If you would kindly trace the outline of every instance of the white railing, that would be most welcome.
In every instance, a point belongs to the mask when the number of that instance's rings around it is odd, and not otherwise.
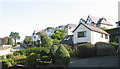
[[[9,54],[12,48],[12,45],[2,45],[0,49],[0,56]]]
[[[11,49],[12,48],[8,48],[6,49],[0,50],[0,56],[9,54]]]
[[[12,45],[2,45],[3,48],[10,47],[12,47]]]

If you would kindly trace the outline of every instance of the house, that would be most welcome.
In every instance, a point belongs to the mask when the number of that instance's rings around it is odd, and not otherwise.
[[[68,35],[59,43],[62,44],[66,44],[71,45],[85,43],[89,43],[94,44],[98,42],[104,42],[109,43],[109,34],[105,31],[99,28],[89,25],[88,25],[84,23],[79,23],[79,24],[73,31],[73,35]]]
[[[79,23],[85,23],[86,21],[86,19],[82,18],[80,18]]]
[[[50,27],[46,28],[45,30],[48,36],[50,36],[54,33],[55,29],[56,28]]]
[[[85,24],[86,24],[97,27],[102,28],[112,28],[113,25],[108,22],[104,17],[101,18],[89,15],[88,16],[85,22]]]
[[[46,32],[43,30],[34,30],[33,35],[32,33],[31,39],[32,41],[36,41],[41,39],[38,34],[40,32]]]
[[[117,26],[118,27],[120,27],[120,21],[116,22]]]
[[[0,38],[0,45],[2,45],[2,38]]]
[[[109,34],[105,31],[99,28],[89,25],[83,23],[79,23],[79,25],[74,29],[73,34],[74,32],[73,39],[73,44],[85,43],[89,43],[94,44],[97,42],[105,42],[109,43]]]
[[[59,30],[65,29],[65,25],[61,25],[55,28],[55,30],[61,29]]]
[[[72,31],[78,26],[75,24],[68,24],[65,26],[65,30],[68,36],[69,35],[73,35],[73,32]]]

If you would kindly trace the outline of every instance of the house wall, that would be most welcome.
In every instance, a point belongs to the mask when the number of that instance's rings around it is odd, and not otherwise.
[[[81,24],[74,32],[73,39],[73,43],[75,44],[85,42],[89,43],[94,44],[97,42],[104,42],[109,43],[109,36],[108,34],[108,39],[105,39],[105,35],[104,33],[102,38],[101,35],[103,34],[96,32],[92,31],[86,27]],[[78,38],[78,32],[80,32],[81,31],[86,31],[86,37]]]
[[[76,27],[72,27],[71,30],[68,26],[68,28],[65,28],[65,29],[67,33],[67,35],[73,35],[73,32],[72,32],[75,28]]]
[[[75,44],[83,42],[87,42],[90,43],[91,41],[91,36],[90,38],[91,34],[91,31],[86,27],[81,24],[74,32],[73,39],[73,43]],[[86,37],[78,38],[78,32],[80,32],[81,31],[86,31]]]
[[[97,32],[91,31],[91,43],[94,44],[98,42],[104,42],[109,43],[109,35],[107,40],[106,38],[105,40],[105,34],[103,34],[103,39],[101,36],[102,34]]]

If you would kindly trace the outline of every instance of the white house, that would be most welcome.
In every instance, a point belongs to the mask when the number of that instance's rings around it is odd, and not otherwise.
[[[104,17],[101,18],[89,15],[88,16],[85,23],[86,24],[97,27],[102,28],[112,28],[113,25],[108,22]]]
[[[85,43],[89,43],[94,44],[97,42],[105,42],[109,43],[109,34],[105,31],[99,28],[89,25],[83,23],[79,23],[79,25],[75,28],[73,32],[74,32],[73,37],[73,44]]]
[[[68,35],[73,35],[73,30],[78,26],[75,24],[68,24],[65,26],[65,30],[67,34]]]

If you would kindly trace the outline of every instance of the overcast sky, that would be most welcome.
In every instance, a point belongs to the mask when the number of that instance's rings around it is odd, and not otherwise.
[[[28,35],[29,36],[33,34],[31,33],[35,30],[45,29],[47,27],[55,27],[61,25],[65,25],[69,23],[78,24],[81,17],[82,18],[87,18],[88,14],[99,17],[104,17],[108,20],[107,21],[114,25],[113,27],[116,27],[115,22],[118,21],[118,1],[120,0],[1,0],[0,3],[0,37],[2,37],[9,36],[9,35],[11,31],[15,32],[19,32],[19,33],[23,40],[23,38]]]

